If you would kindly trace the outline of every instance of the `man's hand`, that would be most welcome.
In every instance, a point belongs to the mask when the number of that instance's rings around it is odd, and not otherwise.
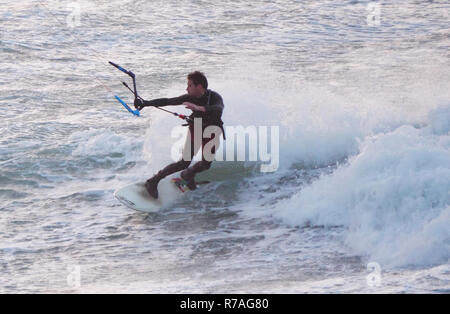
[[[142,99],[138,98],[136,98],[134,102],[134,105],[136,109],[140,111],[145,107],[144,102]]]
[[[186,106],[184,107],[193,111],[200,111],[204,112],[206,111],[205,107],[195,105],[195,104],[189,102],[185,102],[182,104]]]

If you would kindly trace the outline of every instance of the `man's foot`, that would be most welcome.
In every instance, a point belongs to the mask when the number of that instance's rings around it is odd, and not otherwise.
[[[154,178],[150,178],[152,179],[147,180],[145,184],[146,189],[150,195],[151,196],[156,199],[158,199],[158,191],[157,186],[159,182],[160,181]]]
[[[187,176],[186,170],[181,172],[180,176],[185,182],[186,180],[186,185],[190,190],[194,190],[198,187],[197,186],[195,182],[194,178]]]

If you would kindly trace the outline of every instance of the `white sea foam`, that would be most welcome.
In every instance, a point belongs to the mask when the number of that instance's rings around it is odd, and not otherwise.
[[[115,154],[119,154],[127,159],[136,159],[139,155],[142,149],[142,140],[138,140],[129,136],[121,134],[118,134],[112,130],[108,129],[88,129],[90,130],[74,132],[69,138],[69,142],[77,146],[73,151],[71,155],[78,157],[94,157]]]
[[[360,145],[360,152],[349,160],[348,164],[341,166],[332,175],[325,175],[311,185],[306,187],[291,198],[278,204],[276,216],[293,225],[303,225],[308,224],[329,226],[342,225],[348,228],[346,243],[359,254],[368,255],[371,259],[388,266],[446,263],[450,257],[450,166],[450,143],[448,105],[431,112],[428,126],[423,128],[415,128],[409,125],[402,126],[392,131],[367,137]]]

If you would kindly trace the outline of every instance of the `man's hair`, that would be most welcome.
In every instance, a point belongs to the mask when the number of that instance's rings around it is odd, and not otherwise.
[[[205,90],[206,90],[208,86],[208,82],[206,77],[203,73],[199,71],[194,71],[196,72],[189,73],[187,77],[187,79],[192,81],[196,86],[200,84],[202,85]]]

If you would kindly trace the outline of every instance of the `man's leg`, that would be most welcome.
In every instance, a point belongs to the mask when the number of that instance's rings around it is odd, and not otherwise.
[[[156,199],[158,198],[158,191],[157,187],[160,181],[164,178],[174,173],[188,168],[191,163],[192,159],[198,151],[200,147],[195,147],[194,144],[193,130],[189,129],[183,150],[182,158],[180,161],[170,164],[160,171],[146,182],[145,186],[149,194]]]
[[[212,134],[208,137],[202,138],[202,160],[196,163],[191,167],[188,168],[181,173],[181,178],[185,180],[190,190],[196,190],[195,175],[204,171],[210,169],[212,163],[215,157],[216,150],[217,150],[220,144],[220,139],[221,129],[217,127],[212,129]],[[205,146],[209,147],[205,150]],[[207,136],[207,134],[204,135]]]

